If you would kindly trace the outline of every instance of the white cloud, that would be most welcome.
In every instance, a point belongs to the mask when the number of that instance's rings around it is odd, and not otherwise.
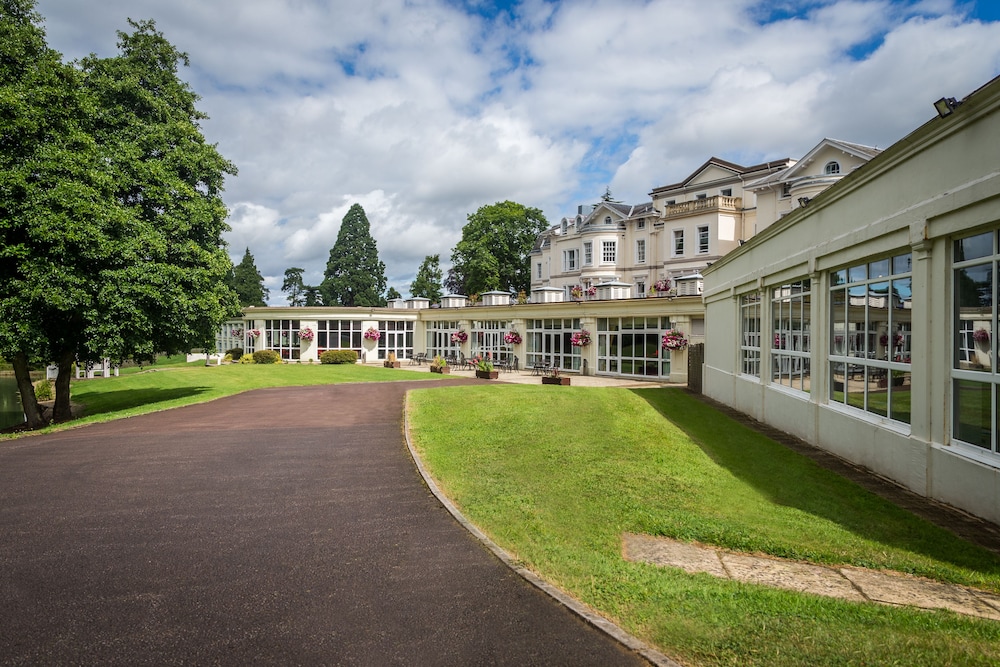
[[[929,0],[915,4],[885,0],[831,0],[783,3],[778,19],[765,15],[777,6],[755,0],[525,0],[508,15],[485,18],[446,0],[174,0],[104,0],[100,3],[39,0],[51,45],[71,57],[115,54],[115,31],[127,29],[126,18],[153,18],[169,40],[191,56],[192,67],[181,73],[203,97],[199,106],[213,117],[202,125],[206,135],[241,171],[227,183],[225,198],[231,208],[230,253],[238,260],[248,245],[272,291],[272,303],[285,303],[279,289],[284,268],[302,266],[308,283],[319,281],[344,214],[355,201],[364,206],[392,285],[404,292],[424,255],[439,253],[445,266],[468,215],[484,204],[509,199],[543,209],[553,223],[581,203],[594,202],[608,183],[617,198],[642,202],[652,188],[682,179],[712,154],[746,164],[778,157],[797,157],[825,136],[886,146],[931,117],[933,100],[943,96],[962,97],[1000,72],[1000,23],[978,23],[962,15],[959,1]]]

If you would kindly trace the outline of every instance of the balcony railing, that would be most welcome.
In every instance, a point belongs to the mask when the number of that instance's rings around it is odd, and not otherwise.
[[[719,195],[702,199],[698,199],[666,206],[664,210],[663,219],[667,219],[691,215],[699,213],[716,211],[721,212],[739,212],[742,208],[742,197],[728,197]]]

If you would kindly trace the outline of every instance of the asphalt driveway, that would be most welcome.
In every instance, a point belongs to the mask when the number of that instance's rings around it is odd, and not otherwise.
[[[5,664],[606,665],[647,664],[516,576],[459,526],[424,486],[407,453],[402,433],[402,398],[407,388],[428,383],[373,384],[260,390],[205,404],[94,426],[0,443],[0,662]]]

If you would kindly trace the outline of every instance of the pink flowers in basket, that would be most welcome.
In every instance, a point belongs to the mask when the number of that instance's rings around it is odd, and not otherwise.
[[[683,350],[688,344],[688,340],[684,334],[684,333],[676,329],[671,329],[666,331],[663,335],[661,344],[662,348],[673,350]]]

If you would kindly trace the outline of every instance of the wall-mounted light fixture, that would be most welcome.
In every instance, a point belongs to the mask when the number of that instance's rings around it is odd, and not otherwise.
[[[800,207],[805,208],[810,203],[811,199],[808,197],[801,197],[797,199],[800,206]]]
[[[962,104],[954,98],[942,98],[932,104],[940,117],[943,118],[951,114],[958,105]]]

